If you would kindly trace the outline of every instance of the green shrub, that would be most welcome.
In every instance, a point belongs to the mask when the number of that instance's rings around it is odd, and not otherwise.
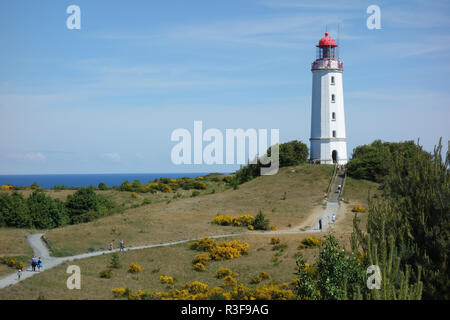
[[[256,216],[253,225],[255,230],[268,230],[269,228],[269,220],[265,218],[265,217],[261,210]]]
[[[111,268],[115,268],[117,269],[121,267],[119,254],[116,252],[111,254],[110,265]]]
[[[105,269],[100,272],[100,276],[101,278],[105,278],[109,279],[111,278],[113,274],[111,269]]]
[[[198,196],[199,194],[200,196],[200,192],[201,191],[196,190],[192,191],[192,192],[191,196],[194,197]]]

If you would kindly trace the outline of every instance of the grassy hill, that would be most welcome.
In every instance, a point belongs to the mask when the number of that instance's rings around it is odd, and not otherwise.
[[[228,241],[233,239],[248,242],[250,249],[248,254],[236,259],[211,262],[203,273],[192,270],[192,260],[198,252],[188,249],[185,244],[119,253],[122,267],[114,271],[111,279],[100,278],[99,272],[108,267],[111,255],[104,255],[69,263],[80,265],[82,272],[82,290],[66,290],[67,275],[66,270],[68,264],[63,264],[48,272],[43,272],[14,286],[0,290],[0,299],[35,299],[39,297],[50,299],[113,299],[111,289],[119,287],[128,288],[133,291],[140,289],[147,291],[170,291],[158,278],[162,275],[175,277],[174,289],[181,289],[184,284],[198,280],[212,287],[221,285],[222,281],[215,276],[217,269],[224,267],[229,268],[240,275],[235,279],[249,287],[255,287],[250,280],[264,270],[272,277],[260,284],[289,282],[295,278],[296,258],[300,252],[311,264],[318,253],[318,249],[298,249],[299,242],[311,234],[258,234],[243,227],[220,226],[209,223],[218,213],[235,216],[243,214],[255,215],[261,210],[270,221],[270,225],[276,225],[278,230],[298,231],[311,226],[315,220],[314,213],[322,208],[324,195],[333,171],[333,166],[301,165],[294,167],[282,168],[276,176],[263,176],[241,185],[237,190],[230,189],[212,194],[209,190],[196,197],[190,197],[189,192],[180,197],[173,198],[173,194],[140,195],[140,199],[131,199],[139,204],[143,197],[153,197],[151,204],[134,208],[129,201],[131,192],[101,191],[118,201],[129,202],[130,206],[124,213],[102,218],[97,221],[50,230],[45,233],[54,255],[70,255],[95,250],[106,249],[112,240],[116,247],[122,238],[127,246],[131,246],[197,238],[212,235],[236,233],[236,236],[224,239]],[[336,236],[344,243],[348,243],[354,214],[350,209],[355,205],[367,206],[367,194],[376,192],[378,184],[367,181],[347,179],[343,205],[333,228]],[[13,229],[1,229],[0,252],[13,253],[12,248],[19,248],[18,255],[30,254],[25,238],[29,231]],[[272,237],[278,237],[286,246],[285,250],[275,251],[270,243]],[[141,274],[133,275],[126,271],[131,262],[137,263],[144,268]],[[47,191],[50,195],[60,197],[74,191]],[[0,268],[0,272],[9,273],[13,270],[4,270]],[[361,214],[362,220],[365,221],[365,214]]]
[[[169,199],[170,201],[153,203],[149,205],[128,209],[124,213],[103,218],[93,222],[54,229],[46,233],[53,255],[58,256],[71,255],[96,250],[106,249],[111,241],[117,246],[122,238],[127,246],[131,246],[188,239],[217,234],[246,232],[246,228],[236,227],[224,227],[209,223],[217,214],[237,215],[246,214],[255,215],[261,210],[270,221],[271,225],[276,225],[278,229],[297,228],[305,221],[312,212],[314,207],[320,205],[333,170],[333,166],[322,166],[303,165],[295,167],[282,168],[276,176],[262,176],[240,186],[238,190],[230,189],[220,193],[200,195],[196,197],[176,199]]]

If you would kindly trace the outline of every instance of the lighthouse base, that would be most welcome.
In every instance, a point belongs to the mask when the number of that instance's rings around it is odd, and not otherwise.
[[[315,163],[326,164],[336,164],[345,165],[348,161],[347,157],[346,140],[345,138],[310,138],[311,145],[310,156],[310,160]]]

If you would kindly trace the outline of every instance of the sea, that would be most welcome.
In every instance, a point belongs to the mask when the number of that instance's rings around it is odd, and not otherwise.
[[[208,173],[126,173],[120,173],[116,174],[41,174],[19,175],[0,175],[0,185],[29,186],[35,182],[41,187],[47,189],[63,185],[69,187],[87,187],[91,185],[96,186],[101,182],[105,183],[108,186],[118,186],[127,180],[131,183],[135,180],[139,180],[143,183],[147,183],[156,179],[163,178],[169,178],[174,179],[184,177],[188,177],[193,178],[210,174]]]

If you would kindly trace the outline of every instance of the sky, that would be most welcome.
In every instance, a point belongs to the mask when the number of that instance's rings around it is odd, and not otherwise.
[[[202,120],[204,129],[279,129],[280,143],[299,139],[309,146],[312,78],[310,67],[315,58],[315,46],[326,30],[340,43],[340,58],[344,61],[343,78],[348,157],[355,147],[380,139],[384,141],[417,140],[430,152],[442,136],[445,152],[450,138],[450,94],[449,87],[450,55],[450,2],[417,0],[402,1],[306,0],[218,0],[116,1],[94,0],[1,0],[0,8],[0,174],[122,173],[229,172],[236,170],[239,165],[174,165],[171,160],[171,151],[177,142],[170,141],[172,132],[181,127],[193,132],[194,121]],[[81,29],[69,30],[66,25],[69,5],[78,5],[81,11]],[[378,5],[381,11],[381,29],[368,29],[366,22],[370,15],[366,12],[369,5]]]

